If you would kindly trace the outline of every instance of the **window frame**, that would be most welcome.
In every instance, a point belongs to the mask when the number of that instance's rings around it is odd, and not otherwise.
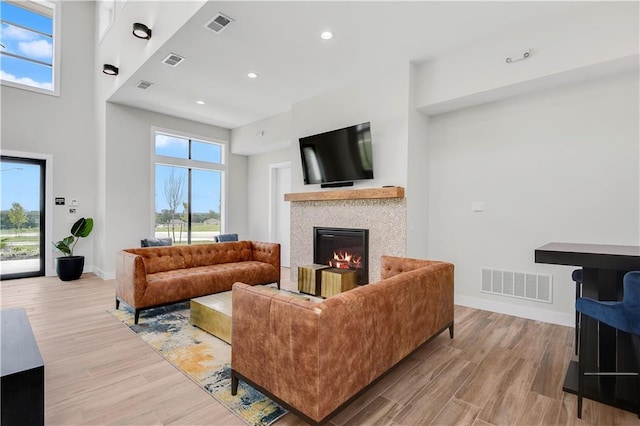
[[[52,29],[52,49],[53,49],[51,70],[52,74],[52,90],[45,89],[7,80],[0,79],[0,84],[6,86],[52,96],[60,97],[60,78],[61,36],[61,15],[62,1],[35,0],[19,1],[5,0],[1,0],[4,2],[20,8],[28,10],[35,13],[45,14],[50,11],[53,22]]]
[[[162,165],[212,171],[217,171],[221,173],[220,192],[220,233],[223,233],[226,228],[227,208],[227,199],[226,195],[228,166],[227,159],[227,141],[205,136],[153,126],[150,133],[151,160],[150,165],[150,215],[151,219],[150,228],[150,235],[155,235],[156,215],[156,201],[155,197],[156,173],[156,165]],[[219,145],[221,149],[220,163],[206,162],[195,160],[173,157],[160,155],[156,155],[155,150],[155,138],[157,134],[161,134],[182,139],[192,140]],[[186,197],[190,197],[189,193]]]

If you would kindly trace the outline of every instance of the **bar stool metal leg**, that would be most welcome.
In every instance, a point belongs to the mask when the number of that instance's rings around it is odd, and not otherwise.
[[[575,283],[575,300],[578,300],[582,295],[582,291],[583,273],[582,269],[577,269],[572,272],[572,279]],[[579,344],[580,332],[581,316],[580,312],[576,310],[575,315],[575,333],[574,344],[575,354],[578,355],[579,353]]]

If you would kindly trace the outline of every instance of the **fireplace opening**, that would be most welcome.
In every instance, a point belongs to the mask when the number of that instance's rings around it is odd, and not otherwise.
[[[369,283],[368,272],[368,229],[334,228],[314,227],[314,263],[342,269],[349,269],[357,272],[357,285],[363,285]]]

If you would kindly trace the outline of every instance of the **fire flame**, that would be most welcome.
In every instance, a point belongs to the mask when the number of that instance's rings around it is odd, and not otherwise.
[[[329,261],[329,266],[336,268],[347,269],[357,269],[362,267],[361,265],[362,257],[353,254],[345,251],[346,252],[333,252],[333,259]]]

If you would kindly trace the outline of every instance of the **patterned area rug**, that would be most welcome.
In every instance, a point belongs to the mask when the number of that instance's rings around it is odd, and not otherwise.
[[[266,426],[271,424],[288,412],[287,411],[255,389],[240,381],[237,395],[232,396],[230,392],[230,373],[231,347],[225,342],[190,324],[189,319],[189,302],[178,304],[146,311],[136,326],[134,322],[133,313],[121,305],[119,310],[111,309],[108,312],[125,324],[140,338],[157,351],[174,366],[207,391],[217,400],[237,416],[249,425]]]

